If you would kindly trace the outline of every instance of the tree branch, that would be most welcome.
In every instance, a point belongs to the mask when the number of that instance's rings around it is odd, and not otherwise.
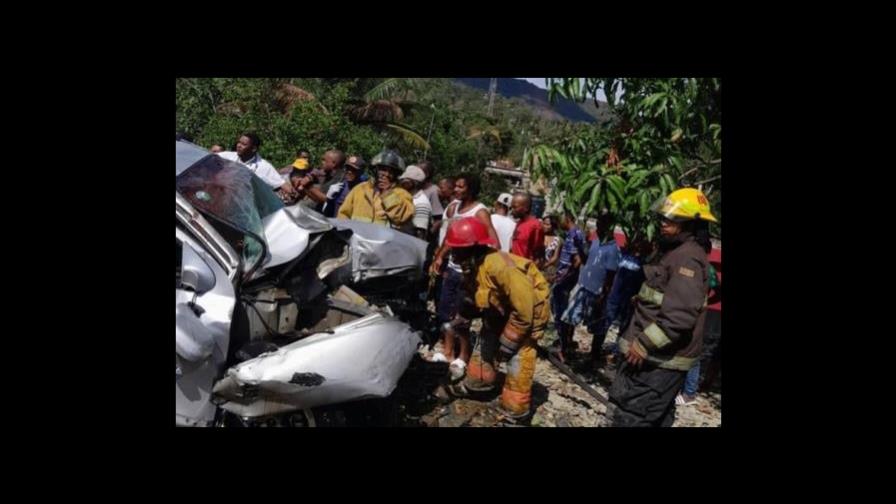
[[[705,183],[710,182],[714,180],[719,179],[723,176],[721,174],[714,177],[695,183],[694,185],[700,185]]]

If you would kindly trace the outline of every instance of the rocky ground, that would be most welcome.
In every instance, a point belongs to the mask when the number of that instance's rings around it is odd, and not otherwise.
[[[537,427],[597,427],[603,425],[606,407],[548,361],[540,357],[537,362],[532,394],[534,413],[526,426]],[[497,397],[497,393],[476,398],[480,400],[451,398],[435,393],[409,407],[403,406],[405,425],[440,427],[520,426],[500,417],[489,405],[489,401]],[[696,404],[677,407],[674,427],[716,427],[721,425],[721,392],[717,389],[708,393],[699,393]],[[579,362],[574,360],[567,363],[605,399],[613,376],[612,370],[605,367],[599,371],[588,370]],[[590,336],[583,327],[578,327],[574,337],[579,346],[579,352],[590,352]],[[420,356],[427,360],[436,352],[442,349],[437,343],[434,348],[421,347]],[[543,343],[549,343],[555,335],[550,330]],[[474,322],[474,331],[478,329]]]

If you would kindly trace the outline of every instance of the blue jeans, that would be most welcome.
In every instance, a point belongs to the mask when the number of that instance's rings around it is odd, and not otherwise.
[[[702,354],[695,365],[688,371],[683,388],[684,394],[691,396],[695,395],[698,389],[701,370],[701,361],[705,358],[714,359],[718,359],[721,317],[720,311],[707,310],[704,333],[704,346]]]
[[[566,309],[560,318],[562,322],[574,327],[581,323],[585,323],[588,330],[593,332],[595,324],[598,322],[597,318],[598,314],[595,306],[598,296],[584,288],[580,283],[571,291]]]
[[[622,331],[625,327],[632,314],[631,307],[631,298],[638,293],[645,278],[642,269],[634,270],[620,268],[615,277],[609,294],[607,298],[602,316],[593,334],[592,349],[600,349],[606,337],[607,330],[613,322],[617,322]]]
[[[577,280],[576,275],[571,275],[562,282],[554,284],[551,290],[551,296],[550,303],[553,314],[554,323],[559,337],[561,348],[565,349],[566,339],[571,338],[573,327],[561,321],[561,317],[568,307],[571,290],[575,287]]]
[[[688,371],[683,387],[683,391],[685,395],[692,396],[696,395],[698,389],[701,367],[699,359],[696,364]]]
[[[561,323],[561,317],[568,307],[571,290],[575,287],[577,281],[573,278],[560,283],[555,283],[551,288],[550,294],[551,296],[550,302],[555,324],[555,325]]]

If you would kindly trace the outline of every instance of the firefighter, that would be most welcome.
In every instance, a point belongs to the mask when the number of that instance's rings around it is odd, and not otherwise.
[[[412,195],[398,185],[398,179],[405,167],[404,160],[393,150],[384,150],[375,156],[371,162],[375,177],[368,181],[357,185],[349,192],[337,213],[337,218],[355,220],[388,226],[399,230],[414,217],[415,210]]]
[[[482,317],[482,325],[479,340],[468,365],[461,390],[486,391],[494,389],[498,366],[506,362],[506,377],[497,407],[500,413],[511,419],[520,420],[529,415],[536,358],[535,341],[542,336],[549,316],[548,284],[532,261],[492,248],[497,244],[483,223],[475,217],[467,217],[450,224],[444,243],[451,248],[454,260],[463,270],[464,301],[461,305],[457,319],[467,325],[472,318]]]
[[[611,415],[614,426],[671,426],[674,420],[675,399],[689,369],[696,364],[702,349],[702,335],[708,289],[708,253],[711,248],[708,229],[708,222],[716,222],[704,193],[691,187],[674,191],[651,207],[661,219],[657,254],[644,266],[645,280],[635,300],[635,313],[619,342],[619,349],[624,358],[610,391],[610,400],[614,407]]]

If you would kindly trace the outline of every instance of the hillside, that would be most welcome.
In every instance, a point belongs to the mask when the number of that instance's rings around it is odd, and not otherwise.
[[[518,101],[530,107],[536,115],[553,120],[563,120],[592,123],[596,121],[602,123],[609,120],[609,112],[605,103],[600,101],[600,107],[595,107],[592,101],[580,104],[567,99],[560,99],[552,105],[548,99],[547,91],[525,80],[512,78],[498,78],[497,89],[497,94],[513,101]],[[487,93],[491,78],[456,78],[454,81],[468,87]]]

